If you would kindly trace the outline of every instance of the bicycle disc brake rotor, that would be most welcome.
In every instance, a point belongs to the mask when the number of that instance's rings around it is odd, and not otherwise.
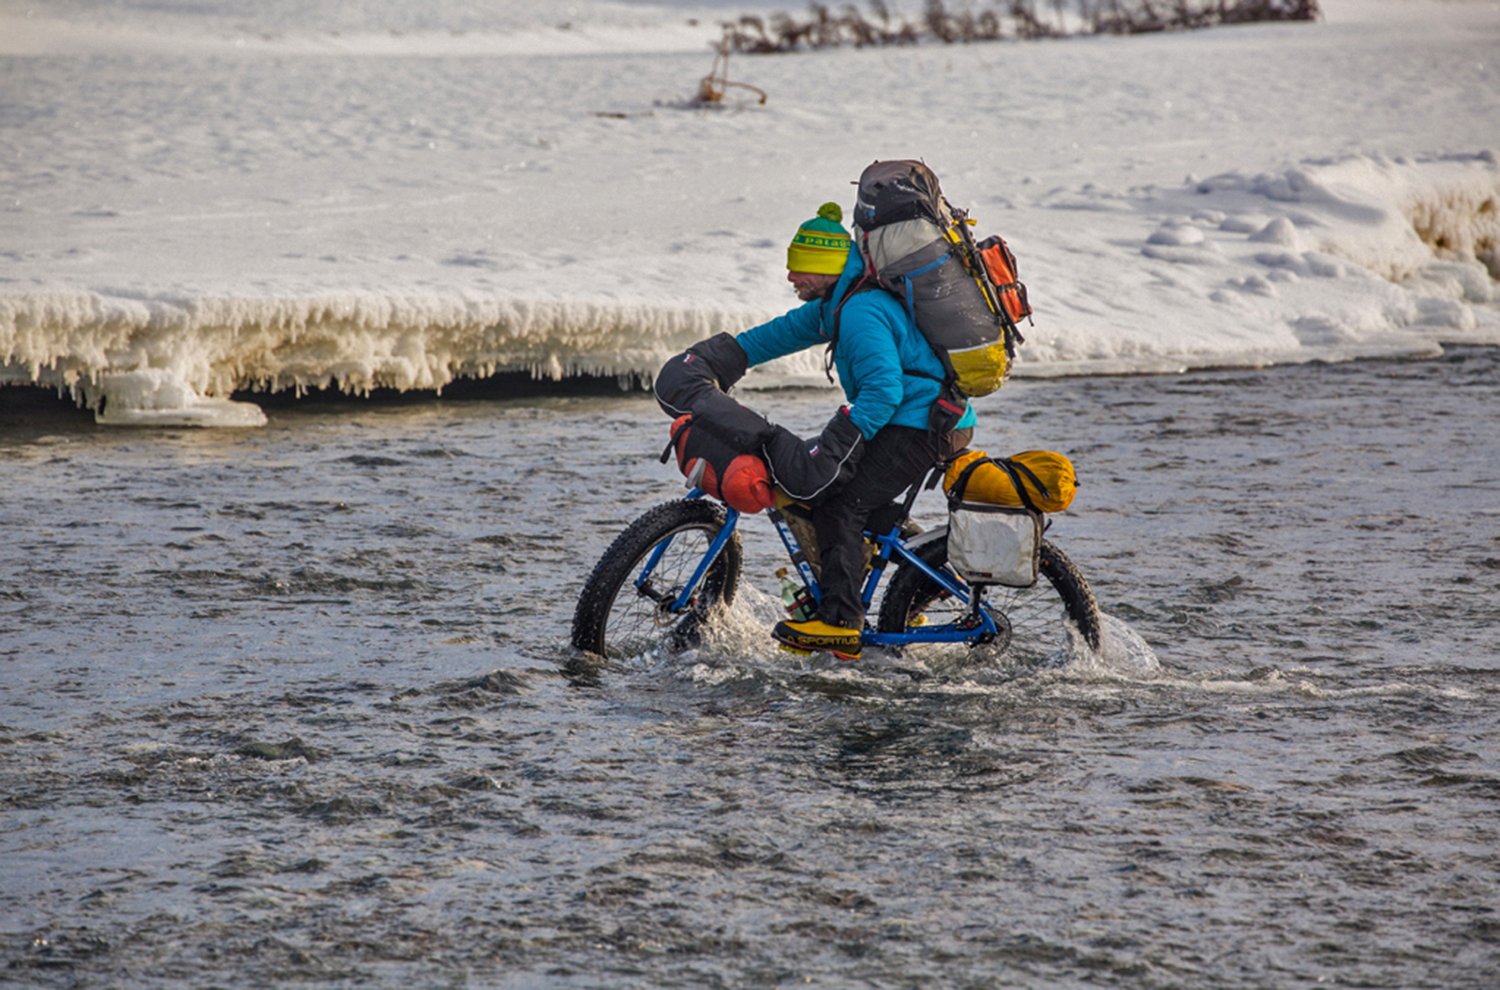
[[[1009,647],[1013,636],[1013,627],[1007,615],[1003,612],[988,606],[982,606],[995,626],[995,633],[983,636],[976,641],[976,645],[983,645],[996,654],[1004,653]],[[978,629],[982,624],[981,618],[977,615],[963,615],[953,624],[960,629]]]
[[[681,612],[675,611],[673,607],[681,592],[681,588],[672,588],[665,592],[656,591],[651,581],[648,580],[637,588],[637,595],[655,604],[651,611],[652,624],[658,627],[670,626],[692,611],[696,599],[689,601],[687,609]]]

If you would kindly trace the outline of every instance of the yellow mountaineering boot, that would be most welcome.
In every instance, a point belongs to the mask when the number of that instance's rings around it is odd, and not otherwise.
[[[857,660],[861,651],[861,629],[835,626],[818,619],[805,621],[780,621],[774,627],[772,635],[779,643],[798,651],[828,651],[840,660]]]

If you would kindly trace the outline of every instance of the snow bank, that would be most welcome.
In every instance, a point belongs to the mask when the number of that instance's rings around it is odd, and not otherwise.
[[[1500,174],[1492,154],[1424,163],[1359,158],[1305,165],[1279,173],[1229,173],[1107,204],[1076,197],[1053,208],[1119,232],[1118,244],[1081,257],[1066,237],[1049,244],[1030,237],[1021,265],[1037,300],[1037,318],[1018,375],[1161,372],[1191,368],[1436,352],[1439,341],[1500,341],[1500,323],[1491,314]],[[737,331],[773,314],[771,310],[655,305],[642,301],[525,299],[486,294],[363,290],[285,298],[170,296],[126,298],[101,292],[0,293],[0,380],[70,388],[82,402],[108,411],[100,422],[171,422],[169,397],[185,396],[183,422],[254,421],[254,415],[205,401],[237,391],[335,387],[358,394],[376,388],[440,390],[455,379],[521,371],[551,381],[574,375],[616,376],[626,385],[647,382],[666,358],[712,333]],[[751,376],[749,385],[822,384],[820,355],[808,353]]]
[[[1500,167],[1482,143],[1500,117],[1500,7],[1482,3],[1328,3],[1326,24],[1256,26],[1159,37],[853,51],[735,60],[729,74],[771,94],[765,107],[683,108],[709,63],[716,18],[785,4],[569,3],[566,27],[547,5],[263,0],[238,8],[63,0],[28,18],[30,6],[0,2],[0,381],[58,386],[103,412],[101,421],[253,422],[255,412],[226,402],[232,391],[320,387],[438,389],[458,378],[521,371],[546,380],[587,373],[643,382],[672,354],[711,333],[742,329],[792,306],[783,268],[789,234],[826,199],[852,200],[850,182],[872,158],[923,157],[941,175],[948,196],[1013,245],[1037,311],[1018,375],[1172,372],[1186,368],[1435,353],[1444,341],[1500,343],[1495,287]],[[747,385],[824,384],[819,353],[753,371]],[[903,79],[902,87],[853,85],[865,79]]]
[[[107,54],[126,49],[138,54],[180,55],[186,52],[219,57],[300,56],[338,55],[415,58],[465,58],[516,55],[581,55],[628,52],[702,51],[714,28],[690,19],[677,19],[665,24],[639,18],[611,23],[574,24],[562,15],[554,23],[542,25],[526,22],[508,30],[474,29],[302,30],[281,27],[254,31],[234,22],[209,28],[160,30],[129,22],[80,22],[32,12],[23,16],[0,14],[0,55],[30,56]]]
[[[1500,173],[1492,151],[1424,163],[1363,156],[1301,165],[1272,173],[1235,171],[1129,197],[1072,193],[1053,202],[1069,235],[1039,249],[1044,275],[1026,275],[1047,291],[1025,366],[1032,374],[1121,373],[1439,352],[1441,342],[1500,343],[1495,284],[1496,203],[1500,201]],[[1095,259],[1081,259],[1072,242],[1090,237],[1100,245]]]
[[[1323,243],[1332,252],[1390,281],[1401,283],[1433,265],[1435,259],[1483,265],[1491,278],[1500,278],[1500,176],[1493,151],[1425,163],[1362,157],[1293,169],[1279,174],[1230,174],[1200,182],[1200,193],[1256,198],[1279,207],[1276,218],[1251,239],[1295,250],[1304,240]],[[1469,301],[1489,302],[1492,296],[1483,290]],[[1307,236],[1298,233],[1298,224],[1311,230]]]

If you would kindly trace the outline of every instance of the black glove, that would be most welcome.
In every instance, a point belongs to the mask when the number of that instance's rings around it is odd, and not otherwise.
[[[762,416],[743,406],[724,392],[743,376],[748,366],[748,358],[733,336],[724,332],[697,344],[666,362],[654,382],[653,391],[660,407],[670,416],[693,414],[695,427],[709,431],[739,453],[754,451],[771,431],[771,424]]]
[[[863,438],[859,429],[850,419],[847,407],[842,407],[830,420],[818,436],[805,441],[778,425],[764,445],[765,456],[777,484],[792,498],[801,501],[814,500],[851,475],[863,453]]]
[[[663,411],[673,417],[686,413],[699,413],[697,406],[707,397],[726,392],[743,377],[748,367],[748,357],[733,336],[727,333],[722,333],[696,344],[668,360],[657,374],[653,387],[654,394]]]

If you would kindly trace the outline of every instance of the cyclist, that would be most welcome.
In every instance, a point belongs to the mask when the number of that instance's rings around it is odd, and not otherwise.
[[[885,291],[853,291],[864,270],[864,262],[842,222],[842,209],[835,203],[825,203],[814,218],[800,225],[787,250],[787,278],[803,305],[734,337],[749,367],[816,346],[830,347],[829,361],[848,401],[805,449],[810,459],[838,459],[833,482],[812,499],[811,516],[818,545],[823,596],[817,616],[807,621],[781,621],[773,631],[773,638],[796,649],[829,651],[844,659],[858,658],[864,618],[859,592],[866,565],[861,532],[870,514],[919,481],[930,468],[966,445],[975,417],[971,405],[958,414],[935,408],[945,368],[896,296]]]

